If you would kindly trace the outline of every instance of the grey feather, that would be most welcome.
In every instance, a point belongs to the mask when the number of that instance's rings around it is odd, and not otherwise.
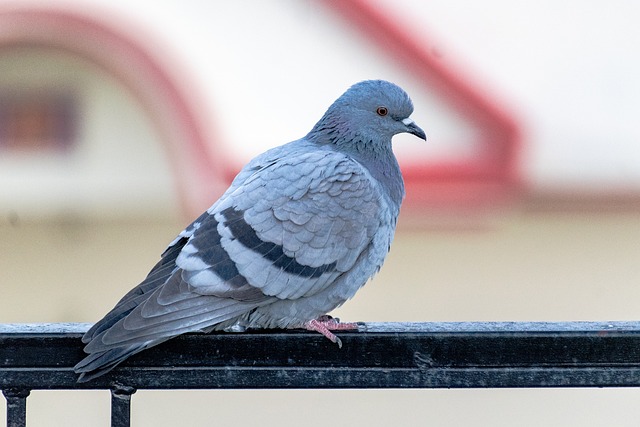
[[[408,118],[414,109],[405,91],[392,83],[376,80],[355,84],[333,103],[321,119],[304,138],[270,150],[255,158],[243,168],[220,199],[190,225],[172,242],[144,281],[122,298],[110,312],[83,336],[88,356],[74,367],[83,382],[106,373],[131,355],[186,332],[254,328],[296,328],[331,311],[353,296],[380,268],[391,244],[404,191],[402,176],[391,146],[392,135],[407,131],[425,140],[424,132]]]

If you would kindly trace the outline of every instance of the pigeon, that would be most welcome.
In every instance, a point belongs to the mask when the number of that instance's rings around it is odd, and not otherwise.
[[[89,329],[82,339],[87,356],[74,367],[81,383],[108,372],[130,356],[184,333],[220,331],[242,332],[248,328],[299,328],[318,332],[341,346],[340,339],[331,331],[358,328],[356,323],[342,323],[326,314],[352,297],[381,267],[393,240],[400,206],[405,194],[401,171],[392,150],[392,136],[407,132],[425,140],[426,134],[411,118],[413,104],[406,92],[395,84],[381,80],[368,80],[354,84],[330,106],[323,116],[305,137],[269,150],[253,159],[241,170],[221,198],[174,239],[144,280],[122,298],[108,314]]]

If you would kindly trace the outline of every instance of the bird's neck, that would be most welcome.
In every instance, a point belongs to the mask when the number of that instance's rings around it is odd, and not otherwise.
[[[390,141],[388,149],[372,151],[368,149],[362,150],[353,150],[346,153],[366,168],[373,178],[377,180],[381,185],[392,204],[398,209],[405,195],[404,183],[397,160],[391,149]]]

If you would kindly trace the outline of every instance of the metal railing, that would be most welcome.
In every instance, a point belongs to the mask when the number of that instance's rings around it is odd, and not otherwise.
[[[339,333],[344,345],[341,349],[318,334],[302,331],[255,331],[239,334],[224,333],[183,335],[132,357],[110,373],[86,383],[77,383],[73,367],[84,355],[80,338],[89,324],[18,324],[0,325],[0,385],[7,402],[7,427],[26,426],[26,401],[31,390],[72,389],[110,389],[112,398],[111,426],[129,426],[131,395],[138,389],[249,389],[304,388],[477,388],[502,387],[640,387],[640,322],[604,322],[535,323],[497,322],[490,323],[363,323],[359,331]]]

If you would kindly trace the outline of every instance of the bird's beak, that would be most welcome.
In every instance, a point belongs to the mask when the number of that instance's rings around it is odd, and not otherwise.
[[[410,133],[426,141],[426,135],[424,131],[411,119],[407,118],[402,120],[403,123],[406,127],[406,132]]]

